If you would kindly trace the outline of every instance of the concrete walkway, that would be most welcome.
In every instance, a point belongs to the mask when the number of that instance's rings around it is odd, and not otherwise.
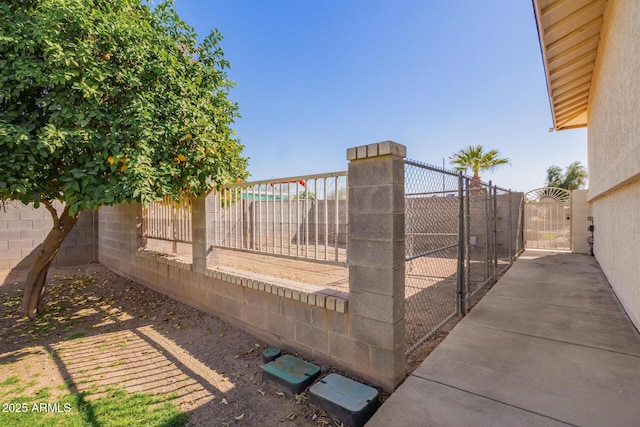
[[[366,426],[567,426],[640,426],[640,337],[623,311],[594,258],[585,255],[527,251],[469,314],[389,398]]]

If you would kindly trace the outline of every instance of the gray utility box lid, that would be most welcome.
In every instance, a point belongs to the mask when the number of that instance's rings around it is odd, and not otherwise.
[[[317,405],[339,419],[347,425],[355,427],[364,425],[375,412],[379,406],[378,397],[378,392],[376,389],[344,377],[338,374],[333,373],[328,375],[310,388],[311,402]]]

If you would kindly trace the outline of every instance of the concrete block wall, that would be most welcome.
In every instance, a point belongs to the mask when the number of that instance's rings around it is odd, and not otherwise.
[[[390,141],[348,150],[350,202],[349,206],[350,276],[350,290],[348,294],[306,284],[286,285],[276,280],[227,273],[216,269],[212,230],[207,223],[207,214],[213,210],[213,197],[201,197],[194,201],[192,212],[193,236],[193,264],[185,263],[161,254],[141,250],[141,206],[135,203],[101,208],[99,218],[99,261],[115,272],[208,313],[218,316],[273,345],[296,351],[323,363],[330,363],[353,372],[387,391],[395,389],[405,377],[404,284],[404,147]]]
[[[352,148],[346,152],[349,162],[349,285],[350,289],[349,344],[369,354],[368,366],[359,366],[378,378],[376,382],[388,390],[393,390],[405,377],[405,228],[404,167],[405,147],[390,141]]]
[[[252,247],[254,242],[261,242],[267,246],[278,245],[281,240],[286,244],[299,242],[304,243],[308,236],[308,242],[313,243],[317,239],[321,245],[326,239],[331,246],[337,242],[340,247],[346,245],[347,236],[346,215],[346,200],[338,200],[337,206],[338,220],[337,236],[335,232],[336,200],[309,200],[286,200],[262,201],[242,200],[240,205],[234,205],[222,211],[220,221],[223,225],[215,225],[221,230],[217,240],[222,244],[240,244],[235,239],[243,239],[245,247]],[[328,236],[325,232],[325,225],[328,229]],[[261,235],[259,230],[255,227],[262,227]]]
[[[520,192],[497,194],[496,206],[497,208],[496,214],[497,220],[496,224],[498,232],[496,241],[498,254],[500,258],[508,257],[509,251],[510,247],[513,255],[515,255],[519,249],[524,249],[523,236],[521,232],[524,219],[522,212],[524,200],[524,194]],[[512,224],[512,231],[508,232],[510,220]]]
[[[301,237],[301,241],[305,239],[307,234],[309,237],[309,242],[315,242],[316,238],[316,225],[315,218],[318,217],[317,228],[317,240],[324,243],[325,237],[329,244],[347,245],[347,200],[338,200],[337,205],[335,200],[327,200],[325,206],[325,200],[321,199],[313,202],[312,206],[307,214],[305,219],[308,221],[308,230],[305,234],[305,228],[301,226],[298,231]],[[337,208],[338,220],[337,235],[335,234],[336,210]],[[328,229],[328,234],[325,233],[325,225]]]
[[[203,203],[194,201],[194,228],[193,263],[181,262],[159,253],[139,250],[137,245],[141,210],[139,205],[135,204],[105,207],[100,210],[100,262],[113,271],[205,312],[222,318],[232,324],[243,329],[273,345],[296,351],[320,361],[352,369],[353,359],[364,360],[356,345],[348,345],[348,319],[349,303],[347,295],[331,292],[321,287],[302,284],[296,289],[282,285],[276,281],[262,280],[221,272],[210,264],[206,245],[199,236],[206,235],[196,231],[204,221]]]
[[[406,244],[413,254],[457,242],[457,235],[447,236],[439,236],[429,235],[422,237],[418,234],[414,236],[411,231],[418,233],[443,233],[458,234],[459,218],[459,197],[435,197],[407,198],[405,202],[407,206],[406,221],[409,232]],[[498,195],[496,200],[497,214],[497,249],[500,258],[508,257],[510,238],[512,254],[516,254],[517,248],[523,249],[523,237],[521,232],[523,219],[522,214],[523,193],[514,192]],[[472,259],[483,259],[485,253],[486,235],[493,228],[487,229],[487,209],[486,194],[481,190],[474,190],[470,196],[469,205],[470,235],[474,244],[469,247]],[[510,208],[513,230],[510,234],[508,230],[510,218]]]
[[[0,208],[0,270],[9,270],[15,268],[29,268],[35,256],[36,249],[42,242],[53,226],[53,220],[49,211],[44,206],[34,209],[33,204],[25,205],[15,200],[6,204],[5,209]],[[56,266],[86,262],[94,262],[98,260],[98,228],[97,211],[85,211],[63,243],[52,264]],[[57,201],[53,203],[58,212],[62,211],[63,205]]]
[[[405,235],[407,256],[423,253],[427,251],[454,244],[458,241],[459,224],[459,197],[406,197],[405,202],[405,220],[407,235]],[[436,255],[443,256],[443,252]]]
[[[469,202],[469,218],[470,224],[469,228],[470,240],[469,250],[471,259],[484,260],[486,257],[487,233],[491,232],[488,227],[489,203],[487,196],[488,190],[484,189],[475,189],[471,192]]]
[[[498,194],[496,202],[496,223],[497,233],[496,248],[499,258],[503,258],[508,257],[509,247],[511,247],[512,254],[516,254],[519,249],[523,249],[523,241],[522,228],[524,219],[522,213],[523,193],[517,192]],[[487,234],[492,232],[493,228],[493,223],[489,223],[489,228],[487,228],[487,202],[485,201],[486,195],[482,194],[471,194],[469,207],[470,211],[470,234],[475,242],[475,245],[470,245],[470,254],[472,259],[480,259],[484,257]],[[510,234],[508,230],[510,218],[510,214],[513,230]],[[492,199],[489,203],[493,203]]]

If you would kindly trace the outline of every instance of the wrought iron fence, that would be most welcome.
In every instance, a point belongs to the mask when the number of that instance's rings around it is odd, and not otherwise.
[[[567,190],[553,187],[546,187],[530,191],[525,194],[526,201],[525,208],[525,235],[526,247],[534,249],[546,249],[570,251],[572,239],[571,232],[571,192]]]
[[[207,221],[213,232],[215,247],[237,250],[258,252],[273,255],[345,265],[347,260],[347,172],[331,173],[283,178],[227,185],[223,186],[220,191],[214,194],[214,206],[211,218]]]
[[[510,265],[523,248],[522,231],[522,214],[523,198],[521,193],[515,193],[471,178],[455,172],[410,160],[405,160],[405,293],[406,355],[410,354],[455,316],[463,316]]]

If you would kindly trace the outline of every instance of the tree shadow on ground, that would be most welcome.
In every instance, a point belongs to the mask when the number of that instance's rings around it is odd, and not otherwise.
[[[21,315],[20,307],[26,271],[14,270],[0,281],[0,370],[38,355],[53,361],[68,388],[85,410],[85,422],[91,425],[101,425],[94,405],[116,390],[164,397],[149,406],[170,402],[192,416],[193,422],[228,423],[243,414],[241,420],[258,425],[274,424],[273,420],[306,408],[293,399],[284,399],[278,394],[279,388],[268,383],[262,383],[261,350],[266,344],[218,319],[187,306],[113,273],[98,264],[86,264],[77,266],[52,268],[46,291],[47,308],[43,315],[32,321]],[[300,415],[292,425],[316,425]],[[170,419],[167,424],[151,424],[164,426],[173,425]]]

